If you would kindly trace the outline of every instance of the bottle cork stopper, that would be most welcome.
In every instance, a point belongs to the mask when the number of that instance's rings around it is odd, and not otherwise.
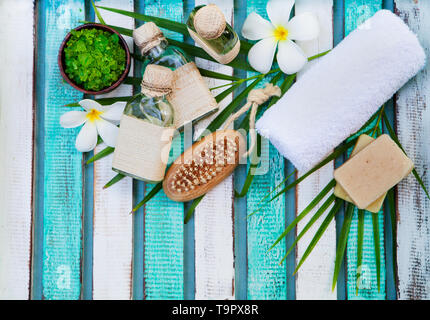
[[[147,51],[160,44],[165,38],[162,32],[155,23],[151,22],[147,22],[137,29],[133,30],[133,38],[136,44],[140,49],[143,56]]]
[[[173,71],[166,67],[151,64],[146,67],[143,77],[141,85],[141,92],[145,95],[152,97],[158,97],[163,96],[168,94],[172,91],[173,75]]]
[[[202,37],[208,40],[215,39],[219,37],[224,31],[226,26],[226,22],[225,17],[221,10],[214,4],[209,4],[199,9],[196,13],[194,19],[194,26],[198,34]]]

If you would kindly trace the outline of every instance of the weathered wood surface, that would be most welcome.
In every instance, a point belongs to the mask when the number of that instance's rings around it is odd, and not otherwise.
[[[146,205],[141,215],[134,218],[128,214],[135,200],[141,200],[143,192],[142,184],[133,184],[129,178],[106,190],[101,188],[113,175],[108,157],[94,164],[93,178],[84,178],[87,185],[83,188],[84,175],[83,156],[73,147],[79,129],[62,129],[59,124],[59,116],[70,110],[62,105],[78,101],[84,96],[62,81],[57,65],[58,48],[66,33],[84,19],[91,2],[82,0],[38,1],[35,8],[32,1],[7,1],[0,2],[0,20],[4,22],[0,37],[4,44],[0,52],[0,299],[26,299],[30,297],[50,299],[82,299],[82,288],[92,287],[88,297],[96,299],[126,299],[135,298],[158,299],[179,299],[184,297],[184,273],[192,270],[194,296],[198,299],[231,299],[238,295],[235,286],[239,269],[246,293],[239,296],[251,299],[285,299],[290,291],[299,299],[336,299],[337,295],[330,287],[332,276],[335,245],[335,227],[333,223],[296,276],[295,288],[287,287],[288,266],[276,264],[285,253],[285,241],[266,255],[266,251],[285,227],[285,210],[295,206],[298,213],[332,177],[333,164],[328,165],[299,185],[296,195],[297,203],[286,203],[286,197],[281,197],[245,222],[246,226],[246,267],[235,265],[234,244],[239,243],[234,239],[233,179],[229,178],[208,194],[196,209],[192,237],[194,248],[187,253],[192,266],[184,266],[184,247],[186,243],[183,223],[184,205],[168,200],[162,192]],[[398,278],[397,294],[399,299],[430,299],[430,241],[429,202],[414,178],[410,176],[399,185],[396,199],[398,216],[397,254]],[[400,140],[428,186],[427,170],[429,161],[428,96],[428,66],[398,93],[396,100],[396,127]],[[362,273],[359,290],[356,296],[357,217],[353,220],[347,246],[347,299],[385,299],[385,260],[381,258],[381,291],[377,289],[371,216],[366,212]],[[210,2],[205,0],[188,1],[102,0],[95,4],[133,10],[183,21],[187,18],[184,13],[195,5]],[[326,50],[332,46],[332,7],[340,0],[296,0],[295,14],[311,10],[319,16],[322,30],[319,40],[301,44],[308,56]],[[256,177],[246,198],[246,214],[255,210],[261,198],[284,178],[284,159],[271,147],[265,149],[270,172]],[[424,1],[395,0],[396,13],[414,30],[428,53],[430,42],[429,26],[430,4]],[[382,7],[383,0],[341,0],[345,7],[345,35]],[[255,10],[266,18],[266,1],[242,1],[225,0],[217,2],[230,22],[240,9],[247,14]],[[91,209],[93,229],[86,235],[91,237],[90,248],[83,247],[83,207]],[[133,20],[117,14],[101,11],[107,23],[133,28]],[[199,66],[232,75],[231,68],[198,59]],[[316,227],[298,243],[296,260],[300,258]],[[379,213],[381,257],[385,255],[383,216]],[[108,95],[131,95],[132,87],[124,85]],[[209,118],[194,126],[194,137],[208,124]],[[82,252],[91,248],[91,262],[82,258]],[[33,257],[31,261],[31,222],[34,226]],[[181,135],[175,144],[175,155],[181,151]],[[82,191],[92,192],[92,203],[88,202]],[[169,36],[182,41],[182,34],[167,32]],[[210,79],[210,86],[217,86],[226,82]],[[91,277],[82,278],[84,269],[91,273]],[[246,8],[233,8],[237,3],[246,4]],[[221,103],[221,107],[231,101],[231,95]],[[17,34],[16,38],[8,36],[12,28]],[[146,195],[152,186],[148,184],[144,187]],[[297,225],[301,231],[306,220]],[[35,137],[39,146],[33,150]],[[37,57],[33,62],[33,45]],[[34,20],[37,33],[33,36]],[[36,83],[33,97],[33,79]],[[11,52],[10,47],[20,48]]]
[[[32,200],[33,138],[33,51],[34,39],[33,35],[34,7],[33,1],[18,1],[9,0],[0,2],[0,20],[3,26],[0,30],[0,40],[2,44],[0,48],[0,299],[28,299],[30,292]]]
[[[132,294],[132,268],[133,236],[132,215],[130,215],[132,208],[133,187],[131,178],[126,178],[106,190],[102,188],[116,173],[111,170],[112,156],[111,155],[94,163],[93,187],[94,191],[93,254],[93,299],[130,299]],[[107,24],[134,29],[134,19],[104,10],[102,17]],[[97,2],[97,5],[117,8],[134,12],[134,0],[102,0]],[[103,95],[103,97],[130,96],[133,92],[132,86],[123,84],[110,93]],[[133,51],[133,41],[132,37],[126,37],[129,48]],[[95,148],[95,154],[104,149],[107,145],[101,144]],[[134,73],[132,67],[129,75]]]
[[[39,112],[44,115],[44,123],[39,123],[39,130],[43,130],[44,140],[44,165],[43,190],[37,190],[44,194],[43,211],[43,226],[39,225],[34,228],[43,228],[43,242],[42,297],[46,299],[79,299],[81,291],[82,209],[82,189],[83,185],[82,164],[83,155],[75,149],[75,140],[79,129],[65,129],[60,126],[59,119],[61,115],[70,110],[65,104],[78,101],[82,98],[82,94],[63,81],[58,69],[57,56],[59,47],[66,34],[73,28],[79,25],[79,21],[84,20],[85,6],[84,1],[73,1],[58,0],[54,1],[41,1],[39,10],[45,10],[45,19],[40,21],[44,28],[43,43],[38,43],[38,58],[45,62],[41,65],[43,69],[36,72],[43,72],[43,83],[36,95],[42,95],[42,104],[37,106]]]
[[[278,263],[285,254],[285,241],[280,242],[271,252],[266,252],[273,243],[285,228],[285,197],[279,197],[263,208],[257,213],[248,219],[247,230],[248,256],[248,299],[286,299],[286,277],[287,277],[285,264],[279,265]],[[262,162],[261,166],[266,166],[267,172],[263,175],[256,175],[247,195],[247,214],[251,213],[259,207],[260,200],[278,184],[284,179],[284,159],[273,146],[266,143],[262,148]],[[247,13],[256,12],[268,20],[266,12],[266,1],[247,1]]]
[[[337,292],[331,290],[331,286],[334,268],[334,263],[336,251],[336,225],[334,219],[310,255],[300,269],[296,276],[296,299],[328,299],[332,300],[337,298]],[[305,12],[313,12],[318,18],[320,26],[320,33],[318,39],[313,41],[308,41],[299,43],[308,57],[328,50],[333,47],[333,0],[327,0],[316,1],[309,0],[299,0],[295,6],[295,15]],[[334,163],[332,161],[299,184],[296,190],[297,204],[296,208],[298,215],[314,198],[333,178]],[[312,226],[302,238],[297,245],[297,261],[299,261],[320,225],[329,211],[328,209],[325,214]],[[297,227],[297,234],[299,234],[309,221],[314,213],[318,210],[318,205],[309,215],[300,222]],[[307,70],[305,69],[298,74],[298,79]],[[316,61],[309,64],[306,68],[310,68],[313,63],[319,63]],[[307,172],[298,172],[297,176],[300,176]]]
[[[430,203],[425,194],[413,176],[409,175],[407,179],[403,180],[399,185],[397,190],[397,255],[398,277],[398,299],[430,299]],[[428,172],[430,160],[430,80],[429,75],[430,65],[427,61],[426,68],[422,71],[403,88],[399,91],[396,101],[396,122],[398,137],[409,157],[413,160],[417,172],[423,177],[424,183],[428,187]],[[413,1],[395,0],[396,12],[409,26],[417,35],[428,57],[430,48],[430,3],[426,1]]]
[[[365,211],[364,234],[363,249],[362,266],[357,266],[357,226],[358,220],[356,209],[351,225],[348,239],[346,257],[347,255],[347,299],[385,299],[385,259],[381,259],[381,284],[379,292],[378,290],[376,274],[375,254],[373,238],[373,230],[371,213]],[[382,8],[382,1],[366,0],[345,0],[345,37],[353,30],[359,26],[376,12]],[[384,257],[384,221],[383,212],[379,212],[378,216],[381,257]],[[360,279],[356,280],[357,267],[361,271]],[[358,284],[358,295],[356,290]]]
[[[144,277],[145,299],[182,299],[184,295],[183,274],[184,271],[183,266],[184,259],[183,255],[184,247],[183,239],[184,233],[184,207],[183,203],[174,202],[167,198],[162,190],[145,206],[144,249],[144,256],[145,266]],[[178,0],[173,0],[158,2],[148,0],[144,2],[145,14],[158,16],[178,21],[182,21],[183,8],[183,2]],[[181,136],[177,135],[173,144],[176,154],[181,151]],[[164,32],[165,34],[177,40],[182,40],[183,36],[176,33]],[[149,192],[152,186],[147,183],[145,194]]]
[[[234,299],[235,295],[234,288],[234,276],[235,272],[234,265],[233,194],[233,177],[231,176],[205,195],[205,196],[196,208],[195,214],[195,299]],[[232,75],[234,69],[202,59],[196,59],[196,63],[200,67],[217,72]],[[218,4],[226,17],[228,23],[233,24],[234,0],[225,0]],[[194,127],[194,135],[196,139],[219,112],[197,123]],[[210,88],[228,83],[230,81],[207,79]],[[230,95],[219,103],[220,111],[232,100],[232,95]],[[195,0],[195,6],[211,3],[213,1],[202,0]],[[224,88],[211,91],[214,96],[221,92],[226,88]]]

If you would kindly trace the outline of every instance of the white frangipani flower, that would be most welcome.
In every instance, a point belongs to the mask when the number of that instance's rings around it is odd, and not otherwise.
[[[86,110],[84,111],[70,111],[61,116],[60,121],[61,126],[65,128],[74,128],[84,124],[77,136],[75,146],[81,152],[87,152],[93,150],[97,144],[98,136],[99,134],[105,144],[111,147],[115,147],[117,137],[119,128],[116,126],[118,125],[125,107],[125,102],[118,102],[108,106],[104,106],[93,100],[85,99],[78,103]]]
[[[278,46],[277,61],[281,70],[287,74],[292,74],[298,72],[307,62],[307,58],[303,51],[293,40],[303,41],[312,40],[318,37],[319,31],[319,23],[316,17],[311,13],[304,13],[296,16],[289,20],[290,14],[295,2],[294,0],[270,0],[267,4],[266,10],[270,20],[270,22],[264,19],[256,13],[251,13],[245,20],[242,30],[242,35],[249,40],[260,40],[250,50],[248,54],[248,59],[250,64],[253,68],[261,73],[267,73],[271,68],[277,46]]]

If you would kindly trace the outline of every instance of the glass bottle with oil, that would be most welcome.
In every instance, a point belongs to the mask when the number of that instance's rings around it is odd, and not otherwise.
[[[161,30],[152,22],[148,22],[133,31],[133,37],[136,44],[139,48],[142,55],[146,58],[143,66],[144,70],[149,64],[153,64],[167,67],[174,71],[174,80],[172,93],[169,97],[169,100],[173,106],[175,113],[174,126],[180,130],[187,122],[196,121],[218,110],[218,106],[207,85],[194,62],[191,61],[183,51],[175,46],[169,45]]]
[[[197,43],[211,56],[221,64],[226,64],[232,61],[237,55],[240,49],[240,41],[237,34],[231,26],[227,23],[224,15],[217,5],[213,4],[197,6],[191,13],[187,21],[187,27],[190,34],[193,39]]]
[[[152,183],[161,181],[164,177],[166,167],[172,139],[174,131],[173,127],[174,119],[174,110],[167,98],[172,89],[173,73],[171,70],[165,67],[154,65],[148,65],[144,74],[141,87],[141,92],[133,97],[127,104],[124,110],[120,124],[120,128],[114,153],[114,157],[112,167],[114,171],[130,177]]]

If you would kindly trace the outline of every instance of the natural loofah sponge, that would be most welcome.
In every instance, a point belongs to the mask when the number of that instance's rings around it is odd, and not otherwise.
[[[335,48],[330,53],[323,57],[301,77],[274,106],[264,113],[256,125],[257,131],[263,136],[269,139],[279,152],[291,161],[297,169],[305,171],[312,168],[320,162],[338,145],[356,131],[397,91],[425,65],[425,53],[416,36],[401,19],[388,10],[381,10],[361,26],[350,34]]]

